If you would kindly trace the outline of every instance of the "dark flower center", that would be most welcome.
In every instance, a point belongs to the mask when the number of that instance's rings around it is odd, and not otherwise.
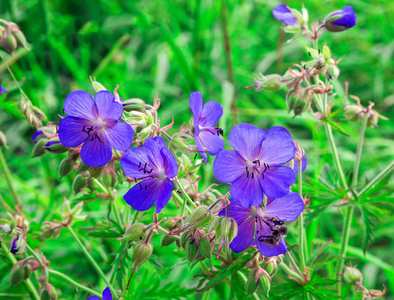
[[[260,174],[262,175],[262,176],[264,180],[264,175],[267,170],[269,170],[269,165],[265,163],[261,163],[259,159],[257,159],[252,162],[253,163],[248,163],[248,166],[246,166],[246,171],[247,177],[248,179],[250,175],[251,180],[252,179]]]
[[[87,134],[90,138],[91,136],[91,141],[92,141],[97,138],[99,141],[99,142],[103,144],[104,143],[100,138],[97,132],[100,128],[100,126],[84,126],[82,130],[82,132],[88,133]]]

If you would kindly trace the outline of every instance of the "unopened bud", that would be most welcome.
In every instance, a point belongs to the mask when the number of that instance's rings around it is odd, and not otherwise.
[[[10,284],[14,286],[19,284],[24,281],[30,277],[32,272],[30,266],[26,265],[24,265],[16,264],[11,271],[10,276]]]
[[[82,172],[88,171],[91,167],[83,162],[81,161],[78,166],[78,167],[77,171],[81,173]]]
[[[202,255],[206,258],[211,259],[212,255],[212,248],[211,243],[207,237],[201,237],[200,239],[199,250]]]
[[[256,290],[259,284],[258,278],[256,281],[256,271],[255,269],[251,271],[245,284],[245,289],[246,293],[251,294],[255,293]]]
[[[193,262],[197,257],[199,250],[196,243],[196,241],[194,238],[186,241],[184,249],[185,251],[185,255],[187,259],[189,262]]]
[[[379,114],[376,111],[372,110],[371,111],[368,116],[367,125],[368,128],[372,128],[377,126],[379,118]]]
[[[149,259],[153,252],[153,245],[149,242],[150,243],[146,243],[143,241],[136,243],[133,248],[132,260],[133,262],[133,268],[137,269],[138,270],[140,266],[144,263]]]
[[[12,241],[11,248],[10,252],[14,254],[15,255],[23,255],[26,249],[26,239],[22,234],[18,234]]]
[[[278,261],[277,257],[270,257],[264,265],[264,268],[266,271],[271,277],[271,278],[277,273],[278,269],[279,259]]]
[[[7,140],[5,135],[1,130],[0,132],[0,148],[7,148]]]
[[[136,98],[132,98],[124,101],[122,104],[124,111],[128,112],[135,111],[143,112],[144,111],[145,103],[142,99]]]
[[[74,163],[74,162],[71,157],[72,156],[67,156],[66,158],[61,161],[59,168],[59,173],[60,177],[63,177],[69,175],[73,169]]]
[[[87,181],[85,177],[81,174],[78,174],[74,179],[72,184],[72,188],[75,193],[77,193],[79,192],[87,186]]]
[[[126,229],[126,230],[125,234],[120,237],[119,240],[126,241],[140,240],[141,239],[145,236],[145,225],[141,223],[136,223],[129,225]]]
[[[170,246],[170,245],[174,243],[176,238],[172,235],[163,235],[161,239],[161,243],[162,247]]]
[[[327,76],[332,80],[336,79],[338,78],[340,74],[340,69],[336,66],[338,65],[332,64],[334,65],[329,66],[327,70]]]
[[[60,141],[58,137],[56,137],[48,140],[48,141],[45,145],[45,150],[55,153],[63,153],[68,151],[69,149],[69,148],[64,146]]]
[[[192,213],[189,220],[189,223],[192,228],[196,228],[206,224],[207,223],[211,220],[213,216],[211,212],[207,206],[200,206],[196,208]]]
[[[17,41],[15,37],[11,34],[4,32],[1,41],[2,46],[9,52],[12,53],[17,47]]]
[[[94,80],[92,80],[92,85],[94,89],[96,92],[105,91],[107,90],[102,84]]]
[[[173,138],[171,142],[171,146],[172,150],[179,150],[185,152],[183,153],[188,153],[189,151],[188,142],[187,142],[184,134],[178,133],[173,135]]]
[[[263,294],[268,297],[269,297],[270,286],[271,282],[270,278],[265,275],[266,274],[262,274],[262,275],[259,280],[259,287],[262,293]]]
[[[346,283],[353,284],[357,284],[361,282],[363,278],[361,273],[357,268],[353,267],[345,267],[345,270],[343,274],[343,278]]]
[[[354,104],[355,105],[346,105],[344,109],[344,114],[347,120],[353,122],[361,122],[364,116],[363,108],[359,106]]]
[[[225,218],[221,221],[220,226],[220,231],[221,237],[226,238],[228,239],[229,243],[237,236],[238,232],[238,226],[236,221],[232,218]]]
[[[277,74],[270,74],[272,75],[265,76],[261,75],[262,77],[263,78],[258,78],[255,80],[257,84],[256,92],[259,91],[263,90],[272,91],[278,91],[282,86],[281,76]]]
[[[182,247],[185,248],[186,242],[188,240],[192,238],[190,234],[189,236],[190,230],[186,230],[181,236],[181,238],[180,242]]]
[[[300,115],[306,111],[309,107],[309,101],[303,97],[297,99],[294,104],[294,112],[295,116]]]
[[[32,157],[36,157],[41,156],[45,153],[45,145],[47,144],[48,140],[44,138],[40,138],[36,144],[35,142],[35,144],[32,151]]]
[[[50,284],[45,284],[39,289],[40,295],[40,300],[56,300],[57,298],[57,293],[55,288]]]

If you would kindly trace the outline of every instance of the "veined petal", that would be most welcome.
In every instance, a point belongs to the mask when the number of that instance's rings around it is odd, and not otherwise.
[[[109,126],[104,129],[104,132],[112,148],[113,148],[120,151],[125,152],[131,148],[132,142],[134,134],[134,132],[132,128],[129,124],[122,122],[116,122],[113,126]]]
[[[299,24],[298,20],[292,12],[285,4],[282,4],[275,7],[272,13],[273,13],[274,18],[283,23],[287,26],[294,26]]]
[[[85,142],[81,149],[81,158],[84,163],[92,167],[101,167],[107,164],[111,160],[112,156],[112,150],[107,139],[105,135],[103,135],[98,138],[88,138]]]
[[[104,91],[99,91],[95,96],[95,102],[98,114],[98,115],[103,121],[110,122],[117,121],[121,118],[123,111],[122,105],[119,102],[115,101],[115,96],[111,93],[108,91],[106,91],[102,90]]]
[[[108,286],[107,289],[106,287],[102,293],[102,297],[103,296],[102,300],[111,300],[113,299],[112,296],[111,292]]]
[[[238,223],[237,221],[238,227],[238,234],[233,240],[230,244],[230,247],[234,252],[239,253],[247,249],[251,243],[252,240],[254,235],[255,225],[255,221],[253,218],[249,218],[242,221],[244,222]]]
[[[230,192],[233,198],[237,199],[241,205],[247,208],[251,207],[252,205],[255,206],[262,204],[264,197],[263,190],[261,186],[258,178],[249,176],[248,177],[246,173],[240,177],[236,179],[230,187]]]
[[[99,297],[94,295],[94,296],[89,297],[87,300],[101,300]]]
[[[274,127],[270,127],[268,131],[270,133],[277,133],[279,132],[284,133],[290,137],[291,137],[291,135],[289,131],[285,128],[281,126],[272,126]]]
[[[95,119],[97,113],[95,103],[93,97],[88,93],[82,90],[78,90],[71,93],[67,96],[64,105],[64,112],[69,116],[81,118],[91,120]]]
[[[217,155],[213,164],[213,168],[214,174],[217,180],[224,183],[229,183],[234,182],[238,178],[246,174],[246,167],[247,165],[244,159],[236,152],[228,150],[223,150]]]
[[[272,232],[268,226],[263,222],[259,221],[257,224],[256,236],[255,243],[258,249],[261,254],[268,257],[272,256],[276,256],[287,252],[287,249],[284,241],[282,238],[281,240],[278,244],[274,246],[266,244],[263,240],[258,240],[265,238],[261,236],[271,236]]]
[[[172,191],[174,184],[170,179],[166,178],[161,184],[157,195],[156,206],[156,213],[159,213],[163,209],[170,199],[172,195]]]
[[[302,159],[302,172],[304,172],[308,164],[307,158],[305,154],[304,157]],[[296,174],[297,175],[299,171],[299,164],[297,160],[298,159],[294,159],[294,164],[293,169]]]
[[[267,204],[266,209],[264,213],[265,216],[278,219],[285,222],[291,222],[295,221],[298,217],[304,210],[304,203],[302,199],[298,193],[293,192],[289,192],[286,196],[279,198],[274,199]]]
[[[143,148],[149,151],[149,155],[150,159],[153,164],[155,169],[159,169],[163,167],[163,159],[161,155],[161,149],[166,147],[164,140],[162,137],[149,137],[145,142],[143,146]]]
[[[198,137],[195,138],[195,143],[197,147],[197,148],[200,152],[199,153],[204,160],[205,164],[207,164],[207,159],[208,161],[207,154],[207,153],[205,149],[201,143]]]
[[[296,181],[296,176],[294,172],[290,167],[286,166],[274,166],[267,170],[264,174],[264,179],[262,175],[258,177],[262,187],[263,187],[264,193],[269,198],[277,198],[282,197],[289,193],[289,187]]]
[[[59,139],[62,144],[67,147],[76,147],[82,144],[86,140],[91,137],[86,133],[90,131],[83,131],[84,127],[90,127],[90,121],[86,119],[78,118],[69,116],[64,118],[60,121],[59,128]]]
[[[237,222],[237,223],[241,224],[244,220],[251,216],[252,212],[252,208],[246,208],[241,205],[236,199],[232,198],[231,197],[230,202],[231,203],[228,207],[228,217],[234,218]],[[224,209],[219,212],[219,216],[224,217],[226,216],[226,209]]]
[[[222,151],[224,147],[224,142],[223,138],[216,134],[212,134],[211,132],[204,130],[202,131],[201,131],[198,137],[203,145],[210,155],[215,155]]]
[[[202,112],[199,121],[200,121],[200,125],[204,127],[212,127],[216,125],[223,114],[223,109],[222,105],[218,103],[213,101],[206,102],[203,106]]]
[[[265,163],[270,166],[275,165],[281,165],[288,162],[294,158],[296,150],[293,140],[286,134],[282,132],[268,132],[268,133],[261,146],[261,150],[259,156],[260,161]]]
[[[148,152],[142,147],[143,148],[139,147],[137,148],[133,148],[126,152],[120,160],[120,163],[124,171],[126,176],[130,176],[129,177],[138,179],[138,178],[146,176],[140,169],[145,167],[145,163],[149,165],[150,161],[148,154],[150,152]],[[151,166],[148,167],[151,169]]]
[[[161,184],[161,180],[154,178],[150,178],[140,182],[135,185],[124,195],[124,199],[130,206],[139,211],[145,211],[151,208],[156,200],[159,193],[160,188]]]
[[[200,130],[199,126],[200,126],[198,121],[195,119],[193,119],[194,131],[194,136],[196,137],[200,134]]]
[[[161,150],[161,154],[163,161],[163,166],[165,171],[165,175],[170,178],[174,178],[178,173],[177,167],[177,163],[175,158],[173,154],[170,150],[166,148],[162,148]]]
[[[196,91],[196,92],[191,93],[190,97],[189,102],[191,108],[192,114],[193,112],[194,119],[198,120],[202,112],[203,104],[203,98],[200,92]]]
[[[230,131],[229,138],[229,142],[232,147],[246,160],[253,161],[257,158],[260,152],[262,142],[265,136],[264,132],[253,125],[245,123],[232,127],[234,128]]]

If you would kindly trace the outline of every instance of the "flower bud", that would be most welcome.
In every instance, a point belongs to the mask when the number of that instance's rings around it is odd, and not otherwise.
[[[364,116],[363,108],[357,105],[353,104],[354,105],[346,105],[344,109],[344,114],[347,120],[353,122],[361,122]]]
[[[45,150],[55,153],[63,153],[68,151],[69,149],[69,148],[64,146],[60,141],[58,137],[56,137],[48,140],[48,141],[45,145]]]
[[[294,112],[295,116],[300,115],[309,109],[309,104],[310,104],[308,100],[303,97],[297,99],[294,104]]]
[[[84,189],[87,185],[87,181],[85,177],[81,174],[78,174],[74,179],[72,184],[72,188],[75,193],[77,193]]]
[[[372,128],[377,126],[379,117],[379,115],[375,110],[371,110],[368,116],[367,125],[368,128]]]
[[[95,80],[94,81],[91,77],[92,81],[92,85],[94,89],[97,92],[95,93],[102,91],[106,91],[107,89],[100,83]]]
[[[45,145],[47,144],[48,140],[45,138],[40,138],[35,144],[32,151],[32,157],[36,157],[41,156],[45,153]]]
[[[78,167],[77,171],[81,173],[87,171],[91,169],[91,167],[83,162],[81,161],[78,166]]]
[[[357,284],[361,282],[363,278],[361,272],[357,269],[354,267],[345,267],[345,270],[343,274],[343,278],[346,283],[351,284]]]
[[[57,293],[55,288],[50,284],[45,284],[39,289],[40,295],[40,300],[56,300],[57,298]]]
[[[200,206],[196,208],[192,213],[189,220],[189,223],[192,228],[196,228],[206,224],[207,223],[211,220],[213,216],[211,212],[208,208],[207,206]]]
[[[9,221],[10,220],[4,219],[0,219],[0,241],[7,236],[12,232],[12,227]]]
[[[181,133],[176,133],[177,134],[174,134],[170,145],[170,149],[174,152],[177,151],[181,151],[184,155],[184,153],[188,153],[190,152],[188,143],[186,139],[190,139],[193,138],[189,136]],[[191,166],[191,162],[190,161],[189,167]],[[186,165],[185,168],[186,170]]]
[[[259,282],[260,281],[256,280],[256,269],[253,269],[250,273],[247,280],[245,284],[245,290],[247,294],[251,294],[255,293],[256,290],[259,284]]]
[[[259,280],[259,287],[262,293],[268,297],[269,297],[270,285],[271,283],[270,278],[269,278],[264,274],[263,273]]]
[[[59,176],[62,177],[69,175],[73,169],[74,163],[74,162],[71,156],[67,156],[66,158],[61,161],[59,168]]]
[[[279,261],[277,257],[270,257],[264,265],[264,268],[266,271],[271,277],[272,278],[277,273],[279,265]]]
[[[7,140],[5,135],[1,130],[0,132],[0,148],[7,148]]]
[[[267,76],[263,76],[261,73],[261,78],[256,78],[255,80],[257,84],[256,92],[259,91],[264,90],[273,91],[277,91],[282,87],[281,76],[277,74],[272,74]]]
[[[30,265],[28,265],[24,263],[23,264],[17,263],[12,269],[10,275],[10,284],[14,286],[19,284],[24,281],[30,277],[32,272],[31,269]]]
[[[145,225],[141,223],[135,223],[130,225],[126,228],[126,232],[119,238],[119,240],[126,241],[140,240],[141,239],[145,236]]]
[[[238,232],[238,226],[236,221],[232,218],[224,218],[220,223],[220,233],[221,237],[226,238],[228,239],[229,243],[237,236]]]
[[[328,31],[333,32],[338,32],[343,31],[352,27],[356,25],[356,15],[352,6],[346,6],[340,10],[332,12],[325,17],[324,21],[325,27]]]
[[[146,262],[149,259],[153,252],[153,246],[150,242],[146,243],[144,242],[146,241],[140,241],[135,244],[133,248],[133,252],[132,256],[133,266],[134,269],[138,270],[142,264]]]
[[[170,245],[174,243],[176,238],[172,235],[163,235],[161,239],[161,243],[162,247],[170,246]]]
[[[338,65],[332,64],[334,65],[330,65],[327,70],[327,75],[329,78],[329,79],[333,80],[338,78],[340,74],[340,69],[336,66]]]
[[[199,250],[195,240],[194,238],[186,241],[184,249],[186,258],[189,262],[193,262],[197,257]]]
[[[4,48],[9,52],[12,53],[17,47],[17,42],[16,38],[12,35],[5,32],[3,32],[3,35],[1,39],[1,43]]]
[[[201,237],[199,246],[199,250],[202,255],[206,258],[211,259],[212,255],[212,248],[211,243],[207,237]]]
[[[190,234],[189,236],[189,234],[191,230],[186,230],[186,231],[182,233],[184,234],[182,234],[180,242],[182,247],[185,248],[186,242],[188,240],[192,238]]]
[[[135,111],[143,112],[144,111],[145,103],[142,99],[136,98],[132,98],[124,101],[122,104],[124,111],[128,112]]]
[[[22,234],[18,234],[12,241],[11,248],[10,252],[14,254],[15,255],[23,255],[26,249],[26,239]]]
[[[91,167],[89,171],[91,177],[96,178],[100,177],[102,174],[105,168],[105,166],[101,167]]]

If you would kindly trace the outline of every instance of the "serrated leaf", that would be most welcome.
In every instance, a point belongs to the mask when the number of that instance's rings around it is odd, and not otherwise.
[[[369,210],[368,210],[366,206],[359,206],[360,209],[362,213],[363,229],[364,233],[363,236],[363,247],[362,247],[364,255],[366,254],[368,245],[369,245],[372,240],[373,235],[374,235],[373,231],[373,227],[375,226],[373,223],[373,219],[377,221],[377,217]]]

